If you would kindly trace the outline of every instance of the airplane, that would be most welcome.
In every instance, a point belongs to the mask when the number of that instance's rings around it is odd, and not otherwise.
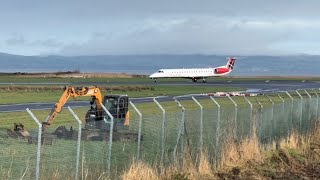
[[[226,65],[213,68],[204,68],[176,69],[161,69],[154,73],[149,76],[149,78],[153,79],[156,83],[158,78],[185,78],[192,79],[193,82],[197,82],[197,80],[202,79],[202,82],[205,83],[207,77],[217,77],[224,76],[228,74],[233,70],[236,58],[234,57],[229,57]]]

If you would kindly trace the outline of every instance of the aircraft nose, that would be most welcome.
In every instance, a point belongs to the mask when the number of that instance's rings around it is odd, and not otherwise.
[[[150,75],[149,78],[154,78],[155,76],[154,72],[153,74]]]

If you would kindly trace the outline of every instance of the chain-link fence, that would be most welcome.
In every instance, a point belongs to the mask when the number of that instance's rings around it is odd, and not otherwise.
[[[315,122],[319,120],[319,90],[300,90],[298,91],[273,93],[266,95],[251,97],[214,97],[202,96],[176,97],[170,100],[159,98],[151,99],[142,103],[131,99],[130,104],[130,122],[127,130],[118,129],[119,119],[113,115],[112,110],[104,107],[105,116],[101,121],[88,125],[88,119],[82,121],[86,114],[88,107],[64,109],[47,131],[43,134],[40,120],[45,119],[49,111],[43,110],[27,110],[27,112],[18,112],[11,114],[0,114],[1,119],[0,140],[0,176],[5,179],[97,179],[103,177],[113,177],[118,175],[130,166],[131,162],[141,160],[155,167],[159,167],[174,164],[181,164],[186,148],[194,163],[198,162],[200,153],[206,153],[210,163],[215,167],[219,162],[220,156],[224,143],[230,138],[235,141],[250,138],[255,132],[261,144],[267,144],[289,135],[294,131],[304,134],[309,132]],[[28,136],[24,130],[24,127],[28,127]],[[18,122],[12,128],[14,122]]]

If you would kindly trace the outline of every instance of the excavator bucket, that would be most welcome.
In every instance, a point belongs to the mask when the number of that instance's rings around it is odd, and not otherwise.
[[[12,129],[7,129],[7,133],[8,137],[14,138],[16,139],[20,138],[22,139],[26,139],[30,136],[29,132],[25,129],[23,124],[19,123],[18,125],[18,123],[14,123],[14,128]]]
[[[82,139],[85,140],[100,141],[104,141],[108,142],[110,139],[110,131],[104,131],[96,129],[92,129],[88,130],[83,130],[82,133]],[[134,142],[138,141],[138,133],[126,131],[119,132],[115,131],[113,132],[112,141],[129,142]],[[141,139],[142,141],[142,137],[141,135]]]
[[[7,129],[7,136],[11,138],[27,140],[29,144],[37,144],[38,140],[38,138],[36,135],[32,135],[25,129],[23,124],[21,123],[14,123],[14,128],[12,129]],[[42,144],[52,145],[54,142],[56,138],[55,136],[47,133],[43,133],[42,136],[41,140]]]

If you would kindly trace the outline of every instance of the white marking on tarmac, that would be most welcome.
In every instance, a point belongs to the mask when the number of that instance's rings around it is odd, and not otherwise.
[[[147,99],[160,98],[166,98],[169,96],[157,96],[153,97],[148,97],[134,98],[130,98],[130,100],[134,100]]]

